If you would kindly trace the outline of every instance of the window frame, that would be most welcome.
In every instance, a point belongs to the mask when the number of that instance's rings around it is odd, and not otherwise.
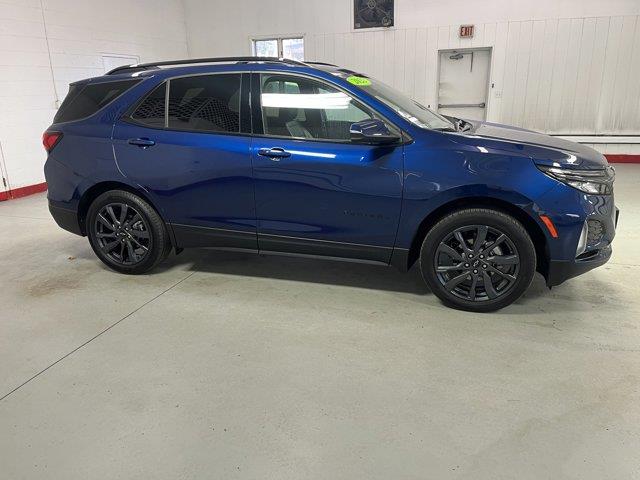
[[[396,145],[403,145],[411,142],[412,140],[408,134],[394,122],[390,120],[368,104],[354,96],[353,94],[339,85],[331,82],[323,78],[304,73],[281,70],[255,70],[251,76],[251,95],[252,135],[261,138],[270,138],[287,140],[292,141],[305,141],[323,143],[330,143],[342,145],[354,144],[349,140],[308,138],[277,135],[265,134],[262,114],[261,93],[262,82],[261,75],[266,75],[271,74],[292,77],[299,77],[313,80],[328,86],[348,95],[358,107],[372,114],[387,123],[399,132],[402,141]]]
[[[214,135],[251,136],[250,90],[250,71],[240,71],[202,72],[191,74],[168,77],[164,79],[147,90],[124,114],[121,118],[122,121],[149,129],[173,132],[182,132]],[[203,76],[215,76],[219,75],[240,75],[239,116],[239,132],[216,131],[212,131],[188,129],[170,128],[168,124],[169,118],[169,104],[170,84],[171,80]],[[165,92],[164,123],[163,127],[148,125],[132,117],[132,116],[138,108],[154,90],[164,83]]]

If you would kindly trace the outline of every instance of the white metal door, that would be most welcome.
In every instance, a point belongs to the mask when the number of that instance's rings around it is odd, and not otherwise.
[[[491,51],[487,49],[477,49],[473,50],[439,51],[440,65],[438,95],[438,112],[442,114],[462,118],[481,120],[485,119],[491,57]]]

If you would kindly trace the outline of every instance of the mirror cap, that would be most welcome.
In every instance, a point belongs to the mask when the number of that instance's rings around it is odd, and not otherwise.
[[[398,136],[393,134],[382,120],[376,119],[368,119],[353,123],[350,127],[350,131],[351,141],[358,143],[375,144],[389,144],[396,143],[402,139]]]

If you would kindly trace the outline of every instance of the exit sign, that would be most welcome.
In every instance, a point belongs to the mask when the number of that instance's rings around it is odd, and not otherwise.
[[[461,25],[460,27],[459,34],[460,38],[472,38],[474,35],[474,25]]]

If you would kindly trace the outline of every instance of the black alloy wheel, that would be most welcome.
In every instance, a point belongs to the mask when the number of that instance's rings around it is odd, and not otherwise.
[[[478,208],[456,211],[442,219],[427,233],[423,243],[420,262],[423,276],[433,292],[447,304],[456,308],[480,312],[494,311],[512,303],[527,289],[535,273],[536,261],[535,248],[526,230],[516,219],[502,212]]]
[[[435,253],[436,272],[439,280],[445,289],[455,296],[472,301],[483,301],[495,299],[505,294],[515,285],[520,268],[520,261],[517,250],[509,236],[500,230],[484,225],[472,225],[458,228],[441,241]]]
[[[166,226],[154,208],[144,199],[128,191],[113,190],[101,194],[91,204],[86,215],[86,228],[90,243],[97,256],[110,268],[122,273],[133,274],[145,273],[153,268],[169,254],[171,245]]]
[[[96,217],[94,226],[99,247],[103,253],[117,263],[131,266],[140,263],[150,250],[152,241],[147,224],[135,208],[124,203],[109,203],[102,208]]]

